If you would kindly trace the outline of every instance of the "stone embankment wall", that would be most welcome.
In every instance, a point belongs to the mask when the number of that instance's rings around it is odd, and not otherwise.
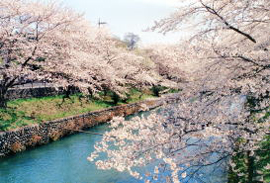
[[[29,126],[15,130],[6,132],[0,132],[0,157],[2,157],[19,152],[23,151],[30,147],[33,147],[46,144],[51,141],[55,141],[63,137],[80,131],[111,120],[115,116],[125,116],[130,115],[136,113],[140,111],[146,106],[150,109],[154,109],[167,103],[175,102],[177,94],[171,94],[164,97],[157,99],[148,100],[132,104],[118,106],[105,109],[80,115],[58,120],[43,123]]]
[[[21,99],[32,98],[36,98],[50,96],[61,95],[65,93],[65,89],[64,91],[63,87],[56,87],[50,86],[46,87],[42,86],[41,87],[37,87],[19,88],[13,88],[8,90],[7,94],[7,98],[10,100]],[[71,91],[71,95],[79,91],[75,89]]]

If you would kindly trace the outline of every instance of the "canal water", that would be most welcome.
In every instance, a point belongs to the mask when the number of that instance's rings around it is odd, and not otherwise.
[[[4,159],[0,159],[0,183],[138,183],[145,182],[135,179],[126,173],[120,173],[112,170],[106,171],[96,169],[95,165],[87,161],[87,157],[94,149],[95,142],[100,141],[102,137],[98,135],[90,134],[76,134],[52,143],[26,151]],[[208,176],[204,180],[208,183],[212,182],[215,183],[222,183],[226,182],[226,176],[223,170],[219,170],[214,173],[205,174]],[[90,132],[103,133],[108,130],[108,126],[104,124],[91,129]],[[151,173],[153,166],[140,169],[140,170],[145,172],[148,168]],[[190,180],[191,183],[200,182],[197,180]]]

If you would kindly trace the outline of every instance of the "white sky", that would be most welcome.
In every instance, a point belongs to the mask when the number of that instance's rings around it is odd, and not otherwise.
[[[170,6],[177,6],[177,5],[179,2],[179,0],[134,0],[136,1],[144,3],[146,2],[147,3],[158,4]]]
[[[153,25],[154,21],[165,17],[169,15],[174,11],[178,0],[63,0],[63,3],[77,10],[77,11],[84,12],[86,16],[91,22],[92,24],[97,25],[99,18],[103,21],[108,23],[107,27],[110,29],[115,36],[122,38],[126,33],[131,32],[136,34],[140,36],[142,45],[152,44],[159,43],[174,43],[180,41],[180,33],[174,33],[166,34],[165,36],[159,33],[148,32],[144,32],[145,29]]]

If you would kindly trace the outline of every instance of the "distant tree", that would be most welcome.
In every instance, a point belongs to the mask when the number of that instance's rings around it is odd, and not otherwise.
[[[190,77],[191,73],[192,72],[197,69],[200,65],[198,60],[194,58],[194,53],[196,53],[196,50],[194,46],[186,43],[181,43],[183,44],[165,45],[152,45],[147,49],[146,54],[155,64],[157,72],[165,79],[166,79],[180,83],[183,83],[191,79]]]
[[[127,45],[130,50],[134,50],[132,49],[136,48],[137,45],[140,40],[140,37],[137,35],[133,33],[127,33],[124,38],[124,43],[125,41]]]

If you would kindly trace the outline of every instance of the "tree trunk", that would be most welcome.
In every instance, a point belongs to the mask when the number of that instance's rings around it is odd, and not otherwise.
[[[247,171],[248,175],[248,182],[251,183],[253,182],[254,174],[254,157],[250,156],[251,152],[249,151],[247,154],[247,161],[248,159],[247,168],[248,168],[247,170],[248,172]]]
[[[8,92],[4,91],[6,90],[0,89],[0,110],[1,108],[4,109],[7,107],[7,102],[6,93]]]

